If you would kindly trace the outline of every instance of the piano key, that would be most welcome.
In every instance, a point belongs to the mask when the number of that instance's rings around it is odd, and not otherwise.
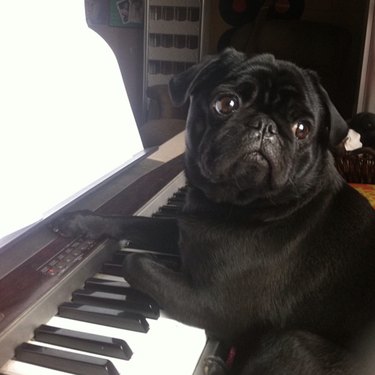
[[[168,199],[167,204],[173,204],[173,203],[181,207],[182,208],[185,202],[185,196],[186,194],[182,192],[176,192],[172,197]]]
[[[122,279],[122,281],[111,279],[101,278],[99,273],[95,277],[87,279],[84,285],[84,289],[87,290],[101,291],[105,292],[118,294],[125,295],[128,300],[141,302],[142,303],[151,303],[158,307],[157,302],[147,295],[135,289],[131,288],[129,284]],[[108,274],[104,276],[109,276]]]
[[[126,295],[112,293],[100,291],[86,290],[79,289],[72,293],[72,301],[76,303],[88,304],[92,304],[96,306],[100,306],[118,309],[132,313],[137,313],[142,315],[148,318],[157,319],[160,314],[159,307],[155,303],[149,302],[136,301],[128,298]]]
[[[129,254],[133,253],[149,255],[160,261],[168,261],[172,259],[175,260],[179,260],[180,258],[179,254],[177,253],[161,253],[161,252],[142,249],[134,248],[124,247],[114,253],[113,256],[112,262],[115,263],[119,263],[123,264],[125,257]]]
[[[181,203],[181,206],[185,203],[187,188],[186,186],[181,188],[175,192],[173,194],[169,199],[168,197],[167,204],[168,204],[171,202],[177,202]]]
[[[138,249],[133,249],[123,248],[115,253],[112,261],[103,263],[101,272],[103,273],[120,277],[123,275],[123,264],[125,261],[127,255],[131,253],[149,254],[150,255],[155,256],[155,260],[163,264],[167,267],[178,270],[181,264],[180,260],[177,254],[161,254],[156,252],[152,252]]]
[[[176,211],[181,212],[182,207],[181,200],[177,198],[170,198],[165,206],[160,207],[160,208],[167,207],[167,210],[172,211]]]
[[[84,285],[84,289],[89,290],[93,290],[106,292],[126,295],[129,300],[139,301],[144,302],[149,302],[156,303],[152,298],[141,292],[130,287],[128,283],[122,279],[121,281],[104,279],[102,278],[94,277],[86,280]]]
[[[132,356],[132,352],[128,345],[124,340],[88,333],[65,329],[46,325],[42,325],[34,331],[34,339],[37,341],[56,345],[98,354],[129,360]]]
[[[178,196],[176,196],[174,197],[169,199],[167,203],[168,206],[171,206],[175,207],[181,214],[183,206],[185,202],[186,201]]]
[[[122,264],[115,263],[111,262],[104,262],[102,266],[102,271],[103,273],[112,275],[117,276],[121,276],[123,273],[122,268]]]
[[[96,354],[75,349],[67,347],[62,347],[57,345],[41,342],[34,340],[30,340],[28,343],[35,345],[41,346],[42,347],[46,347],[54,349],[63,350],[67,352],[79,354],[87,356],[91,356],[95,358],[98,358],[110,361],[114,366],[119,373],[121,374],[120,369],[128,368],[127,364],[133,359],[127,360],[118,358],[106,355]]]
[[[66,318],[58,316],[54,316],[45,324],[48,325],[55,326],[60,328],[73,330],[85,333],[90,333],[95,332],[95,334],[121,339],[127,342],[133,353],[131,360],[129,362],[133,361],[137,354],[142,351],[145,344],[153,334],[152,330],[153,328],[153,324],[159,321],[149,320],[150,329],[146,334],[134,331],[125,330],[120,328],[103,325]]]
[[[176,258],[178,259],[180,257],[178,253],[169,253],[152,250],[130,247],[124,246],[126,247],[122,247],[114,254],[123,254],[124,256],[130,253],[149,254],[147,255],[155,256],[156,259],[171,258]]]
[[[11,359],[7,361],[3,367],[1,368],[2,372],[6,375],[75,375],[64,371],[59,371],[55,370],[45,367],[35,365]]]
[[[66,371],[81,375],[120,375],[110,360],[94,357],[71,352],[27,343],[23,343],[15,350],[15,358],[19,361],[25,362],[61,371]]]
[[[149,324],[143,316],[139,314],[125,312],[122,310],[74,303],[67,302],[62,304],[58,308],[58,315],[68,318],[84,321],[105,325],[146,333],[149,328]]]
[[[63,328],[71,329],[84,332],[91,332],[125,340],[131,348],[133,352],[132,358],[128,361],[109,358],[121,375],[138,375],[151,373],[155,374],[172,375],[192,375],[198,360],[202,352],[206,342],[205,331],[194,327],[190,327],[161,315],[159,320],[149,320],[150,328],[147,334],[129,331],[117,328],[63,318],[58,316],[53,317],[47,324]]]
[[[163,206],[159,208],[160,209],[151,216],[155,217],[176,217],[180,212],[181,214],[181,207],[180,207],[176,205],[168,204],[170,205]]]
[[[125,252],[119,250],[114,253],[112,257],[112,263],[118,264],[122,264],[123,263],[125,259],[126,253],[123,253]]]
[[[123,282],[128,285],[129,288],[130,286],[130,284],[123,278],[125,277],[119,276],[111,275],[100,272],[93,275],[94,278],[98,278],[98,279],[114,281]]]

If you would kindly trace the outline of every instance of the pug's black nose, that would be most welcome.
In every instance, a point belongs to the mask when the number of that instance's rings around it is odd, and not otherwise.
[[[249,122],[250,127],[255,129],[257,135],[262,135],[265,137],[270,137],[274,135],[278,134],[278,131],[276,123],[273,120],[265,118],[261,118],[263,119],[258,119],[257,121]]]

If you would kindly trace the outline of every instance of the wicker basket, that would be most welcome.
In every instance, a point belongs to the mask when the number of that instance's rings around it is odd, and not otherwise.
[[[335,157],[336,166],[340,174],[344,177],[347,182],[352,183],[375,184],[375,150],[371,148],[362,148],[352,151],[348,151],[341,155]]]

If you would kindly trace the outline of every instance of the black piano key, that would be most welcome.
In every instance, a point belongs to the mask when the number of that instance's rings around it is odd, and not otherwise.
[[[87,355],[70,352],[58,349],[57,349],[24,343],[15,349],[15,356],[17,360],[40,366],[81,375],[120,375],[110,360],[108,360]]]
[[[187,190],[187,187],[182,187],[171,196],[168,200],[185,202]]]
[[[56,327],[44,325],[42,325],[34,331],[34,337],[36,341],[43,342],[73,349],[80,350],[105,356],[107,356],[129,360],[132,355],[132,351],[126,342],[120,339],[108,337]]]
[[[175,205],[169,204],[159,208],[157,212],[152,215],[155,217],[172,217],[178,215],[181,211],[181,207]]]
[[[182,209],[183,206],[185,202],[186,198],[186,194],[182,192],[176,192],[174,195],[167,200],[167,204],[174,204]]]
[[[159,211],[155,213],[154,212],[153,217],[158,218],[163,218],[176,217],[176,213],[167,212],[163,212]]]
[[[123,329],[146,333],[149,329],[148,323],[142,315],[133,313],[125,312],[122,310],[82,304],[66,302],[60,305],[58,309],[58,315],[67,318],[89,322],[101,325],[105,325]]]
[[[122,265],[123,264],[119,264],[110,262],[104,262],[102,266],[102,272],[105,274],[117,276],[123,276]]]
[[[163,206],[159,207],[159,209],[158,210],[162,212],[172,213],[175,212],[181,212],[181,208],[179,204],[177,204],[174,202],[170,201],[170,202]]]
[[[132,253],[136,253],[141,255],[143,254],[147,255],[152,256],[159,262],[163,263],[172,262],[178,262],[179,260],[179,255],[175,253],[164,253],[148,251],[140,251],[133,249],[129,248],[129,249],[125,248],[117,251],[113,254],[112,261],[108,263],[111,264],[117,264],[117,267],[119,267],[124,263],[126,256]]]
[[[123,251],[119,250],[115,252],[114,253],[112,257],[112,262],[110,263],[121,264],[125,261],[124,260],[127,253]]]
[[[125,261],[127,255],[133,253],[138,253],[142,256],[142,252],[135,251],[132,249],[127,250],[126,248],[115,253],[112,262],[107,262],[102,265],[102,271],[103,273],[115,276],[122,276],[122,268]],[[176,270],[180,269],[181,263],[180,259],[178,255],[173,253],[169,254],[165,254],[149,252],[150,253],[144,252],[144,254],[148,254],[154,257],[156,261],[172,269]]]
[[[181,198],[177,196],[172,196],[174,197],[169,198],[166,205],[168,206],[172,206],[176,207],[181,213],[184,204],[185,198]]]
[[[72,292],[72,301],[78,303],[87,304],[106,307],[113,308],[134,313],[139,313],[147,318],[156,319],[160,316],[160,311],[158,306],[150,302],[146,302],[136,301],[128,299],[126,295],[111,293],[100,291],[84,290],[80,289]]]
[[[128,283],[124,282],[97,278],[90,278],[86,280],[84,285],[84,289],[102,291],[112,293],[121,294],[127,296],[127,299],[137,301],[148,303],[149,302],[153,303],[157,305],[155,301],[150,297],[143,293],[137,290],[130,287]]]

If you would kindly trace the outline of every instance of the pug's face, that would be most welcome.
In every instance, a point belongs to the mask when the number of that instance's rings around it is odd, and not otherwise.
[[[320,86],[316,77],[313,73],[303,70],[290,63],[275,60],[272,55],[263,55],[250,59],[244,55],[233,50],[227,50],[219,56],[196,66],[171,81],[170,86],[171,97],[177,102],[183,102],[190,95],[190,108],[187,124],[186,171],[191,183],[204,191],[209,198],[217,202],[226,202],[244,204],[259,198],[285,198],[302,190],[324,174],[329,143],[337,143],[346,135],[347,126],[332,105],[326,93]]]

